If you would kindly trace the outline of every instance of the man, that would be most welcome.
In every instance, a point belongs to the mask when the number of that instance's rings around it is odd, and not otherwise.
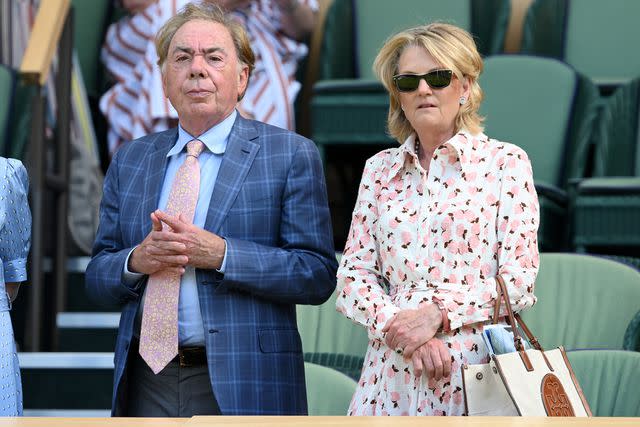
[[[242,118],[235,109],[247,86],[254,60],[245,32],[216,6],[188,5],[158,32],[156,43],[165,93],[179,114],[179,128],[139,138],[117,152],[106,175],[98,234],[86,276],[88,292],[99,301],[123,305],[115,354],[115,371],[112,413],[117,416],[186,416],[212,414],[305,414],[307,410],[301,343],[296,324],[296,304],[321,304],[334,290],[336,268],[324,178],[318,152],[311,141],[288,131]]]

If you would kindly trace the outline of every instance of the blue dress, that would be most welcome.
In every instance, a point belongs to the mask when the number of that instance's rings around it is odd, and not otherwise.
[[[0,157],[0,416],[17,416],[22,415],[23,403],[21,381],[18,361],[10,315],[11,303],[6,291],[5,283],[26,281],[26,262],[30,244],[31,224],[31,216],[27,200],[28,190],[28,175],[22,163],[17,160]]]

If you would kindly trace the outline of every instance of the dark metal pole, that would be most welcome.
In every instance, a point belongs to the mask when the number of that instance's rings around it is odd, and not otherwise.
[[[32,239],[30,254],[30,265],[29,288],[30,296],[28,300],[27,320],[25,324],[25,351],[40,351],[41,339],[42,304],[44,285],[43,261],[44,257],[44,230],[43,226],[44,208],[46,151],[44,141],[45,106],[46,102],[43,89],[40,85],[33,99],[32,110],[32,126],[30,136],[30,147],[29,151],[31,171]]]

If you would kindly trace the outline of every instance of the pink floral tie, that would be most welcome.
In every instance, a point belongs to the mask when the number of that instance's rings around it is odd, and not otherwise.
[[[178,304],[181,276],[161,271],[151,275],[148,280],[143,310],[140,337],[139,353],[156,375],[178,354]],[[176,216],[182,214],[188,222],[193,222],[200,184],[200,170],[198,158],[204,148],[204,144],[198,140],[192,140],[187,145],[187,157],[176,173],[169,195],[166,211],[169,215]]]

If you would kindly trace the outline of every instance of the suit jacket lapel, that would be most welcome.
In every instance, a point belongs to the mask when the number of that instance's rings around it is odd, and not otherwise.
[[[143,182],[144,190],[142,201],[142,212],[141,224],[144,237],[151,231],[151,224],[150,213],[157,209],[161,190],[167,166],[167,154],[175,142],[177,135],[177,127],[161,134],[158,137],[154,142],[154,148],[149,157],[144,172]]]
[[[246,120],[239,114],[229,136],[229,140],[226,149],[215,183],[204,229],[217,233],[228,211],[232,205],[244,181],[259,150],[259,144],[255,141],[258,137],[258,133],[251,121]]]

